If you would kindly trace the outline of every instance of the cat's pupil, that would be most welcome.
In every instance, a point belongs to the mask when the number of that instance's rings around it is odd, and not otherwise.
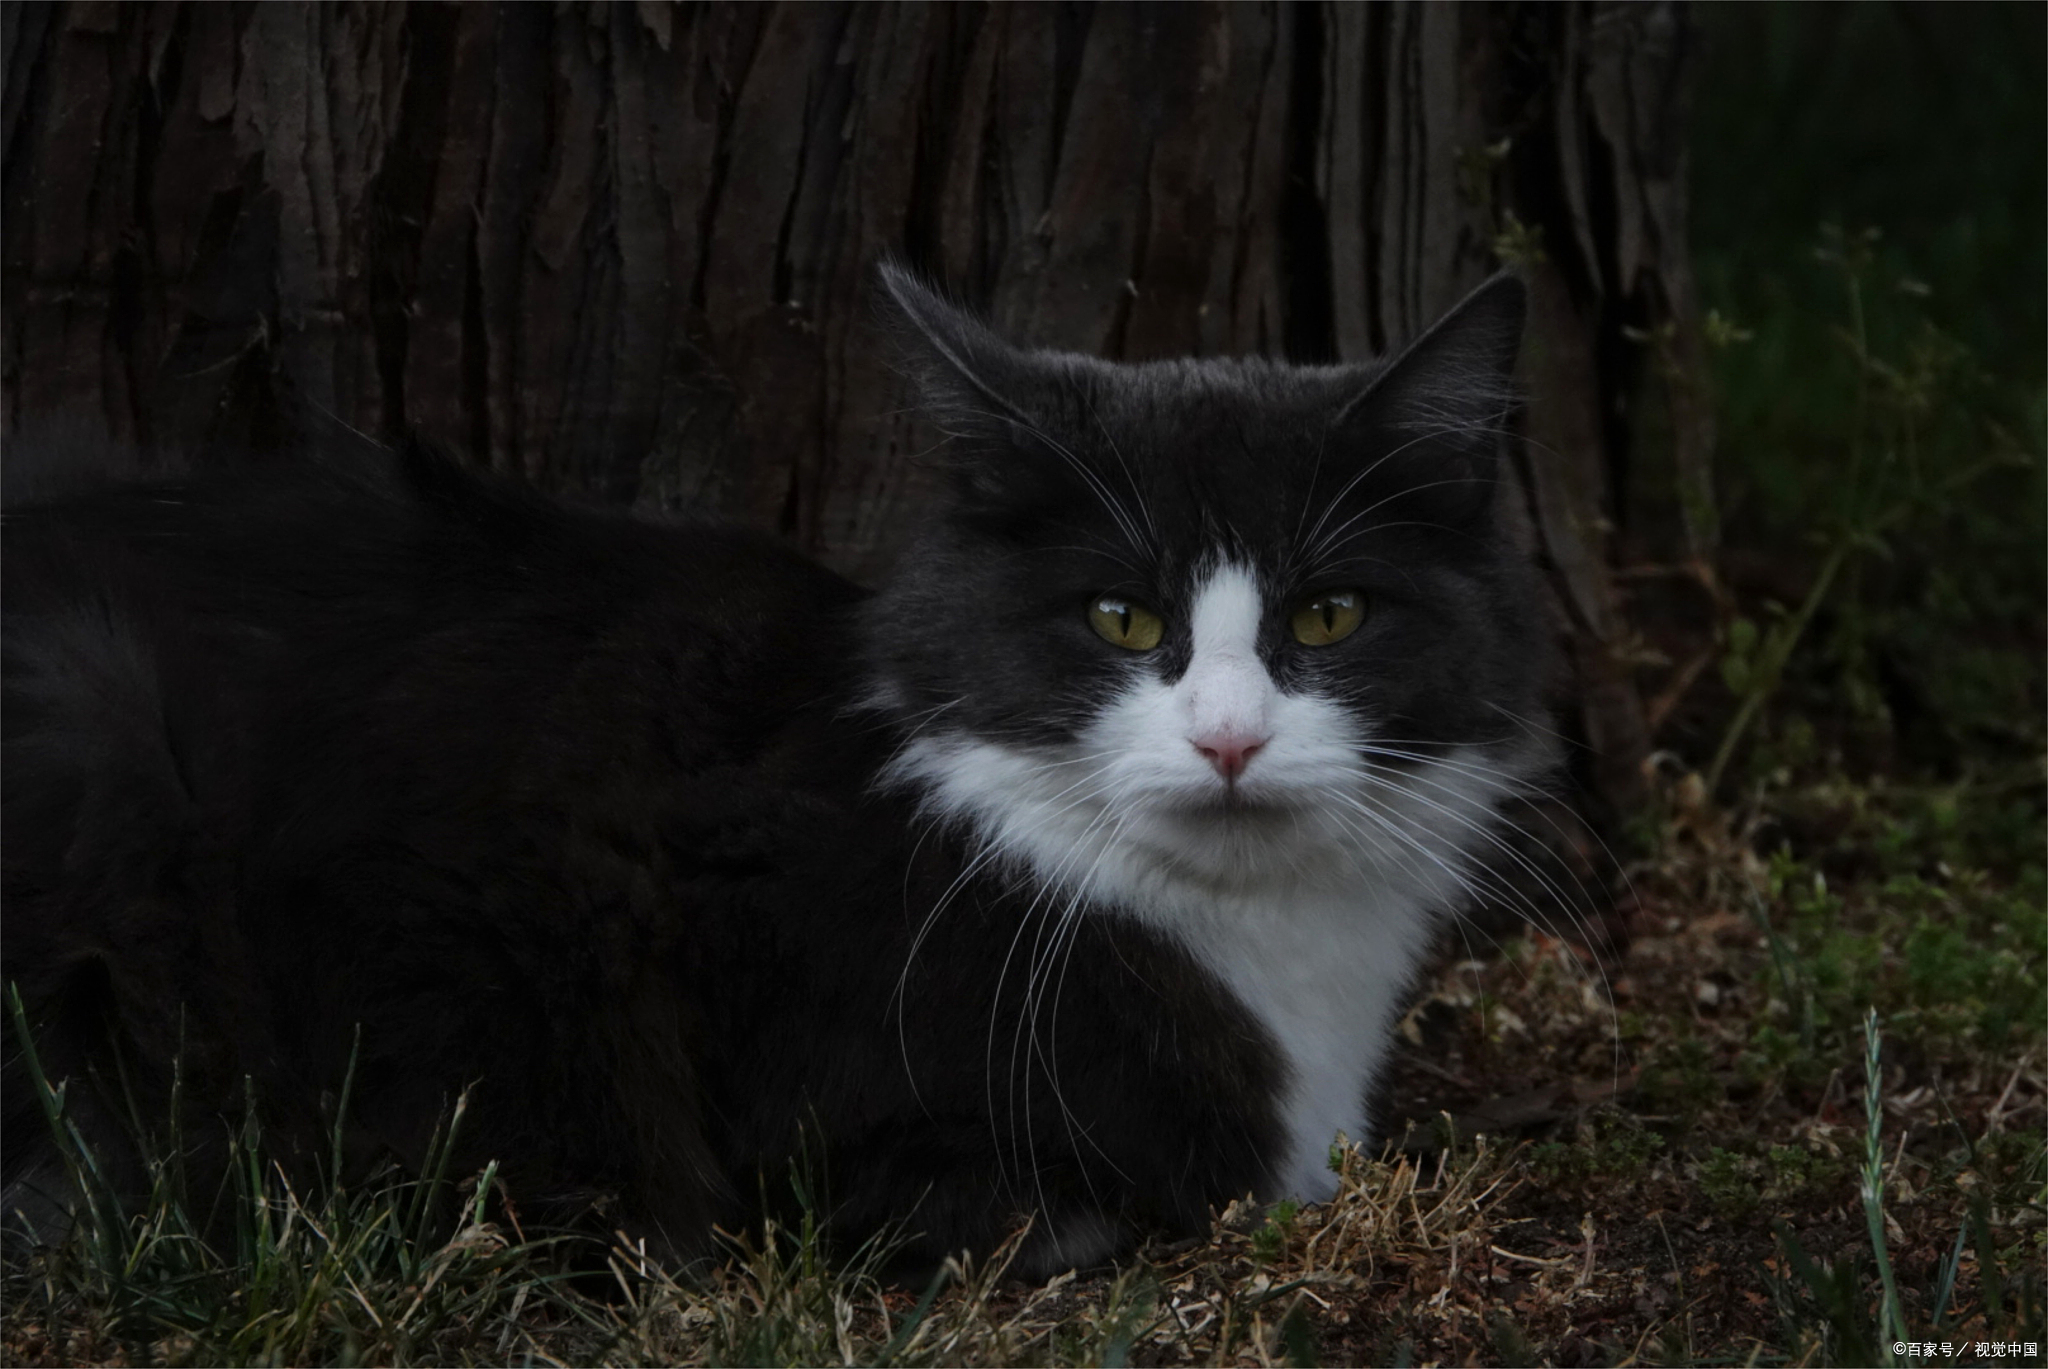
[[[1363,617],[1363,597],[1359,592],[1346,590],[1319,595],[1305,601],[1294,611],[1291,623],[1295,638],[1306,646],[1327,646],[1345,638],[1358,627]]]
[[[1097,634],[1113,645],[1129,650],[1144,651],[1157,646],[1163,634],[1164,624],[1158,615],[1140,605],[1114,597],[1104,596],[1091,604],[1088,617]]]

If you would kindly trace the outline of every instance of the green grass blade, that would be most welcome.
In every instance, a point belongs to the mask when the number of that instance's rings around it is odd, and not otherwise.
[[[1879,1350],[1886,1365],[1892,1364],[1891,1343],[1908,1340],[1885,1232],[1882,1126],[1883,1081],[1880,1031],[1875,1007],[1869,1009],[1864,1022],[1866,1132],[1861,1195],[1873,1251],[1883,1290],[1880,1318]]]

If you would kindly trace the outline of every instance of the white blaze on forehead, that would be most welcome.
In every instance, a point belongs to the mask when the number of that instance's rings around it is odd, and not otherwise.
[[[1262,614],[1261,598],[1255,578],[1242,566],[1226,564],[1211,572],[1196,592],[1191,618],[1191,628],[1194,658],[1198,661],[1205,656],[1238,656],[1256,659],[1256,640]]]
[[[1276,690],[1258,655],[1256,642],[1264,608],[1255,577],[1242,566],[1227,564],[1210,573],[1196,593],[1190,622],[1192,651],[1189,667],[1174,690],[1188,710],[1191,741],[1225,735],[1259,742],[1269,734],[1269,714]]]

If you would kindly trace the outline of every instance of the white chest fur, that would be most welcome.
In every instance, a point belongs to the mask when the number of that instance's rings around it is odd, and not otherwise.
[[[1273,1168],[1273,1191],[1261,1197],[1322,1201],[1334,1195],[1337,1180],[1328,1165],[1329,1149],[1339,1132],[1361,1143],[1373,1133],[1364,1096],[1391,1040],[1390,1028],[1414,969],[1429,945],[1432,922],[1411,888],[1301,889],[1192,898],[1177,908],[1156,907],[1147,920],[1172,923],[1187,946],[1265,1028],[1279,1057],[1281,1077],[1273,1082],[1284,1139]]]
[[[922,782],[932,811],[966,822],[1001,856],[1033,873],[1055,896],[1124,911],[1176,940],[1266,1029],[1280,1074],[1271,1085],[1284,1135],[1272,1165],[1274,1196],[1321,1200],[1335,1192],[1327,1154],[1339,1131],[1360,1142],[1373,1135],[1364,1095],[1390,1043],[1392,1021],[1435,928],[1432,913],[1452,906],[1464,881],[1464,851],[1478,843],[1491,803],[1508,785],[1508,776],[1455,753],[1437,773],[1361,791],[1374,822],[1368,827],[1339,801],[1276,831],[1244,831],[1220,820],[1205,831],[1190,831],[1184,816],[1155,814],[1075,776],[1073,764],[990,743],[927,738],[905,749],[894,774]]]

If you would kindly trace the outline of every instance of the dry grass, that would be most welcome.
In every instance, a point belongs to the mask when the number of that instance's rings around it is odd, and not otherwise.
[[[2041,1031],[2044,920],[2038,851],[1990,871],[1963,868],[1961,850],[1900,840],[1925,794],[1789,790],[1730,817],[1709,810],[1689,780],[1666,790],[1657,857],[1637,867],[1626,946],[1603,962],[1565,940],[1531,933],[1443,970],[1405,1022],[1393,1102],[1412,1122],[1380,1155],[1340,1151],[1341,1194],[1319,1207],[1231,1205],[1206,1240],[1148,1247],[1124,1265],[1027,1285],[1005,1277],[1007,1250],[983,1264],[953,1263],[928,1287],[890,1285],[873,1250],[828,1264],[814,1232],[773,1230],[735,1238],[728,1264],[685,1278],[632,1249],[529,1245],[506,1227],[489,1179],[424,1195],[417,1183],[311,1197],[254,1177],[239,1196],[248,1214],[235,1253],[215,1253],[187,1227],[172,1190],[7,1270],[4,1343],[9,1364],[347,1362],[1088,1364],[1867,1363],[1887,1361],[1893,1336],[1961,1343],[2041,1343],[2048,1057]],[[1883,1041],[1873,1072],[1862,1031],[1871,1008]],[[1803,856],[1762,857],[1789,830]],[[606,1274],[564,1279],[564,1262]]]

